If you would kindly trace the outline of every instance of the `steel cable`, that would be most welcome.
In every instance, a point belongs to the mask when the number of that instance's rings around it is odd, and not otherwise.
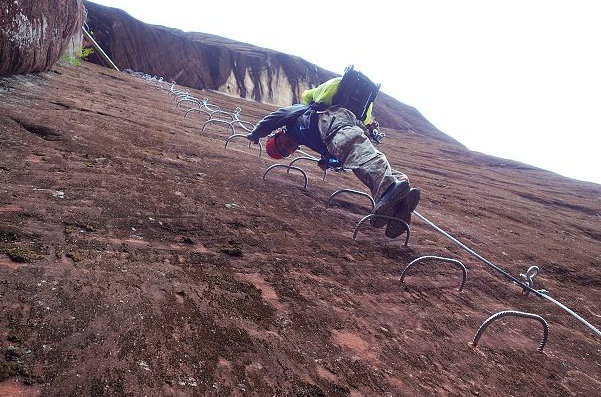
[[[430,226],[465,250],[473,255],[481,261],[506,277],[523,288],[526,291],[532,292],[541,298],[546,299],[553,303],[584,324],[598,336],[601,337],[601,332],[595,327],[579,315],[558,301],[549,296],[547,291],[540,290],[536,290],[521,280],[513,276],[503,269],[486,259],[439,227],[416,211],[413,211],[413,214]]]

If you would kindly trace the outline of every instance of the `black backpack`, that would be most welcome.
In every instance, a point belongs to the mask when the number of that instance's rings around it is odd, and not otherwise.
[[[362,121],[366,118],[368,109],[371,103],[375,101],[380,88],[380,84],[375,84],[366,76],[360,72],[355,70],[353,64],[346,68],[337,92],[333,97],[332,104],[341,106],[353,112],[358,119]]]

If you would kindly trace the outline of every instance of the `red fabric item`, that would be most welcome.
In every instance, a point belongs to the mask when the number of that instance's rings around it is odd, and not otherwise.
[[[277,135],[277,134],[274,135],[269,137],[269,138],[266,145],[266,151],[269,156],[270,157],[274,159],[281,159],[285,157],[279,152],[276,146],[275,139]]]

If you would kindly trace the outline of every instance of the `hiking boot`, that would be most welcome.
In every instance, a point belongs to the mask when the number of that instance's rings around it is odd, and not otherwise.
[[[395,205],[394,217],[400,219],[405,222],[408,226],[411,222],[411,213],[414,211],[418,204],[420,199],[420,190],[415,188],[416,189],[411,189],[404,199],[396,206]],[[406,230],[406,226],[401,222],[393,220],[390,220],[385,231],[386,236],[392,239],[396,238],[402,234]]]
[[[372,213],[373,214],[389,216],[393,216],[395,205],[401,201],[406,196],[410,189],[409,181],[398,181],[388,187],[376,204]],[[388,219],[377,217],[372,217],[370,220],[371,226],[379,228],[384,226],[388,223]]]

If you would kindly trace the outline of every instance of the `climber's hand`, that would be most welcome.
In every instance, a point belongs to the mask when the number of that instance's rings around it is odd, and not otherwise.
[[[248,133],[246,136],[246,138],[255,144],[258,144],[260,139],[260,138],[256,136],[251,133]]]
[[[323,170],[324,171],[326,171],[328,167],[328,163],[327,159],[322,157],[318,162],[317,165],[318,163],[319,168]]]

